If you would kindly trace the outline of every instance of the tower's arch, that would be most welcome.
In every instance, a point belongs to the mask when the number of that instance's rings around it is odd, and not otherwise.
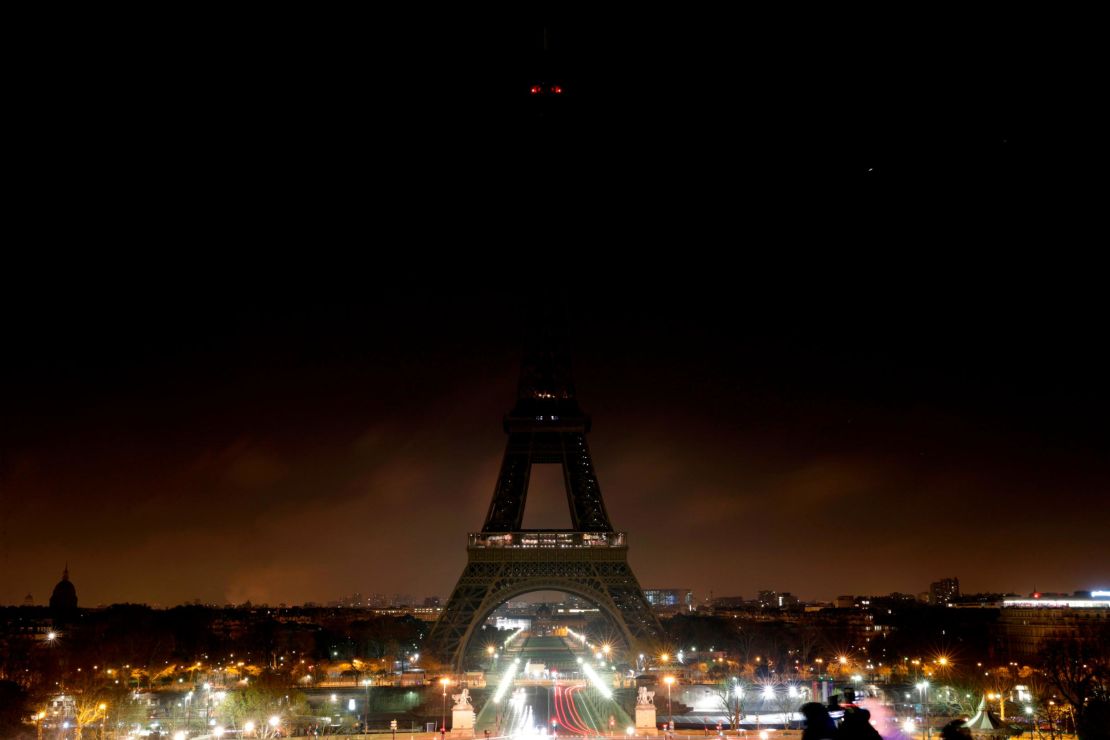
[[[583,587],[567,579],[542,579],[521,583],[489,595],[489,603],[483,605],[475,614],[475,619],[471,622],[461,638],[458,650],[460,656],[468,656],[471,643],[482,627],[497,609],[507,602],[528,594],[543,591],[559,591],[576,596],[596,607],[599,613],[619,637],[624,646],[631,651],[636,646],[636,640],[629,633],[620,612],[610,604],[604,603],[609,600],[600,595],[592,589]]]

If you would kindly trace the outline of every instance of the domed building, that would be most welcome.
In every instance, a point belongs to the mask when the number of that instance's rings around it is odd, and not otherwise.
[[[55,586],[49,601],[50,609],[55,612],[65,612],[76,611],[78,604],[77,595],[73,583],[69,580],[68,563],[63,572],[62,580]]]

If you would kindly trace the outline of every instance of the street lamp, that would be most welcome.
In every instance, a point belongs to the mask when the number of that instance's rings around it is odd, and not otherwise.
[[[668,730],[673,732],[673,712],[671,698],[671,687],[675,680],[673,676],[668,675],[663,679],[667,687],[668,701],[668,714],[669,718],[668,725]]]
[[[735,700],[735,710],[734,715],[736,727],[734,728],[738,737],[740,730],[739,726],[742,718],[741,713],[740,701],[743,696],[743,689],[739,684],[739,677],[733,677],[733,681],[735,684],[733,692]]]
[[[440,681],[442,688],[442,707],[441,728],[441,732],[445,732],[446,728],[445,722],[446,700],[446,691],[447,687],[450,683],[450,679],[445,677],[440,679]]]
[[[927,690],[929,686],[929,682],[924,680],[916,684],[916,688],[921,692],[924,718],[923,725],[923,738],[929,737],[932,734],[929,727],[928,716]]]
[[[366,705],[364,721],[364,728],[367,732],[369,729],[370,695],[371,679],[364,679],[362,682],[366,690]]]

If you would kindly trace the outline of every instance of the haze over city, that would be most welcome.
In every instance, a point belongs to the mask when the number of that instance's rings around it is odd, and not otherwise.
[[[613,525],[630,536],[632,563],[645,587],[692,587],[700,598],[775,589],[826,601],[841,593],[920,592],[941,575],[959,575],[965,591],[1066,591],[1104,587],[1110,550],[1103,532],[1108,472],[1104,430],[1106,357],[1089,336],[1081,305],[993,308],[1017,297],[997,288],[982,303],[971,286],[950,293],[946,307],[924,304],[925,292],[828,302],[830,293],[735,294],[727,281],[655,283],[549,294],[566,312],[580,403],[593,417],[592,454]],[[30,594],[41,604],[67,561],[85,603],[324,602],[355,591],[447,596],[464,560],[465,533],[481,528],[505,444],[500,420],[514,402],[525,327],[517,307],[541,299],[529,291],[443,290],[412,282],[366,295],[288,300],[277,290],[215,291],[200,304],[178,283],[92,303],[81,289],[57,291],[9,340],[11,362],[6,365],[0,600],[14,605]],[[560,476],[540,468],[526,510],[526,526],[569,526]],[[860,314],[864,304],[887,306],[880,317]]]

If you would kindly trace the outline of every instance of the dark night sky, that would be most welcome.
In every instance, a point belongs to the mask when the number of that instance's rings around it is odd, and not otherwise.
[[[821,30],[743,23],[712,33],[711,24],[553,25],[554,52],[542,55],[530,19],[507,30],[348,25],[339,19],[264,18],[147,34],[84,34],[78,22],[34,21],[26,31],[37,53],[24,61],[16,198],[21,244],[5,257],[0,405],[0,604],[45,598],[67,559],[83,603],[326,600],[355,591],[447,595],[464,561],[465,532],[481,527],[503,447],[500,417],[512,405],[526,304],[550,300],[568,306],[580,400],[595,419],[592,448],[612,521],[631,535],[631,560],[643,585],[747,595],[768,587],[820,599],[851,592],[922,591],[933,578],[957,574],[966,591],[1110,587],[1106,494],[1110,492],[1105,281],[1084,249],[1095,243],[1093,174],[1105,170],[1105,145],[1084,114],[1082,39],[1061,39],[1044,19],[986,18]],[[536,77],[565,80],[569,97],[542,109],[518,90]],[[540,490],[535,525],[563,522]]]

